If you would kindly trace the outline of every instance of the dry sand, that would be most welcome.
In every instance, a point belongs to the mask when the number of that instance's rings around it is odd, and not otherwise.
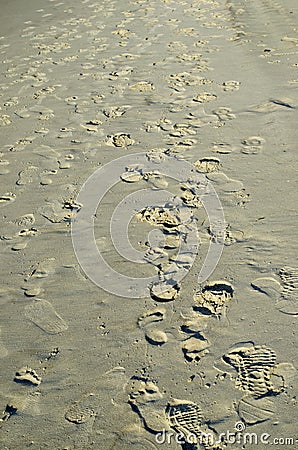
[[[1,0],[0,77],[1,184],[0,201],[2,216],[1,227],[0,412],[0,449],[123,449],[192,448],[213,449],[268,448],[260,441],[262,433],[269,433],[269,439],[294,438],[297,427],[296,393],[297,341],[295,336],[298,297],[297,228],[298,17],[296,0],[203,0],[185,1],[159,0],[117,1]],[[168,297],[158,298],[158,286],[146,298],[132,299],[124,289],[122,298],[97,287],[81,270],[72,246],[71,225],[81,207],[74,202],[84,182],[95,170],[120,156],[157,149],[154,156],[163,158],[165,153],[192,162],[212,183],[223,205],[227,226],[223,255],[209,279],[201,286],[196,279],[211,239],[208,221],[196,194],[163,177],[132,170],[102,200],[95,221],[95,237],[104,257],[114,269],[133,277],[152,276],[175,252],[177,235],[170,235],[172,249],[166,251],[152,250],[145,265],[125,261],[115,250],[108,231],[111,214],[122,199],[138,189],[166,187],[188,202],[196,221],[201,244],[196,261],[180,285],[180,291],[169,289]],[[212,434],[216,441],[221,433],[233,432],[238,421],[258,436],[259,444],[245,444],[240,434],[237,443],[179,445],[172,436],[171,443],[157,444],[156,433],[165,430]],[[145,210],[130,224],[131,241],[137,250],[144,250],[147,234],[165,222],[162,211]],[[280,442],[275,448],[288,448]]]

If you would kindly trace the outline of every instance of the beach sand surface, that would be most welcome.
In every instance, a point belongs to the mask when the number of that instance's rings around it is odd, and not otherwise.
[[[268,448],[261,435],[278,448],[295,447],[297,416],[297,329],[298,283],[297,238],[298,7],[295,0],[131,0],[72,0],[2,0],[0,24],[0,206],[1,210],[0,363],[0,446],[2,450],[139,449],[241,449]],[[185,267],[186,277],[164,297],[154,284],[146,297],[133,298],[125,287],[116,295],[117,282],[112,273],[103,276],[110,290],[93,283],[81,267],[72,243],[71,226],[87,205],[78,204],[77,196],[90,176],[110,162],[113,169],[116,159],[130,155],[131,162],[141,152],[151,161],[166,160],[187,161],[214,187],[224,212],[226,227],[222,256],[207,280],[198,284],[198,276],[211,241],[216,240],[194,184],[188,179],[184,184],[161,173],[149,173],[138,166],[123,167],[123,174],[101,200],[94,217],[94,238],[103,257],[114,271],[136,278],[162,276],[167,265],[177,257],[176,267]],[[198,253],[191,268],[187,255],[177,256],[179,240],[187,235],[190,228],[164,221],[181,219],[171,211],[169,220],[149,202],[124,228],[123,200],[145,189],[157,198],[163,188],[171,192],[191,215],[198,231]],[[110,224],[114,222],[114,232],[126,230],[134,250],[147,254],[144,265],[118,254],[123,238],[112,239]],[[209,432],[211,442],[179,443],[175,437],[180,431],[184,437],[193,432],[198,439]],[[245,442],[241,433],[254,433],[254,441]],[[236,444],[228,440],[227,432],[236,433]],[[162,233],[169,240],[166,249],[162,243]],[[166,443],[157,440],[166,431]],[[112,214],[122,204],[117,219]]]

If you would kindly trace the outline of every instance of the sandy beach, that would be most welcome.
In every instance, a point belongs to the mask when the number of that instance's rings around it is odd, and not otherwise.
[[[48,449],[153,450],[161,449],[204,450],[286,448],[297,448],[297,347],[298,279],[297,240],[298,6],[296,0],[132,0],[63,0],[1,0],[0,37],[0,140],[1,276],[0,299],[0,450]]]

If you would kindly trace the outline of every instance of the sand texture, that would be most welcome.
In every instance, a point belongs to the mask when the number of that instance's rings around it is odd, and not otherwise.
[[[260,438],[265,433],[276,448],[296,448],[297,412],[297,350],[298,278],[297,243],[298,5],[296,0],[2,0],[0,10],[0,208],[1,212],[0,363],[0,448],[4,450],[72,450],[76,449],[131,450],[183,449],[208,450],[269,448]],[[241,432],[255,433],[259,442],[245,442]],[[234,443],[227,438],[227,431],[236,433]],[[185,442],[190,432],[198,442]],[[166,443],[159,442],[160,433],[165,433]],[[178,433],[184,442],[174,440]]]

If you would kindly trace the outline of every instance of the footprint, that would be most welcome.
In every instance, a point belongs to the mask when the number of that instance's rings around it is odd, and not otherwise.
[[[33,225],[35,222],[35,218],[34,214],[31,214],[29,213],[22,216],[17,219],[16,224],[21,227],[27,227]]]
[[[149,182],[153,186],[157,188],[165,188],[169,185],[160,172],[156,171],[148,172],[143,172],[142,166],[134,165],[130,166],[126,167],[126,171],[120,176],[121,180],[128,183],[132,183],[137,182],[143,180]]]
[[[8,350],[7,350],[2,342],[1,333],[1,327],[0,329],[0,358],[3,358],[7,356],[8,354]]]
[[[173,131],[173,127],[172,123],[169,119],[165,118],[162,118],[156,121],[145,121],[144,125],[146,132],[161,131],[159,130],[167,132]],[[159,150],[163,151],[163,149],[152,149],[157,151]],[[165,153],[167,149],[164,149]]]
[[[272,98],[268,101],[271,101],[269,102],[275,105],[292,109],[297,109],[297,105],[296,105],[294,100],[293,99],[282,97],[284,98]]]
[[[203,331],[207,328],[207,324],[203,317],[199,317],[197,314],[192,311],[192,313],[185,316],[183,314],[182,316],[185,320],[181,326],[181,330],[183,333],[192,334],[194,335]]]
[[[167,228],[171,228],[179,226],[182,222],[177,208],[168,206],[169,207],[147,207],[142,210],[136,215],[139,220],[145,222],[149,223],[151,225],[157,226],[162,225]]]
[[[278,281],[271,277],[264,277],[258,278],[252,281],[251,286],[256,290],[272,298],[275,302],[275,307],[281,312],[291,315],[298,315],[298,268],[285,267],[280,270],[279,274],[281,282]]]
[[[65,419],[70,423],[74,424],[75,427],[71,434],[73,440],[75,448],[88,448],[91,444],[90,440],[93,429],[94,423],[99,409],[97,405],[98,399],[91,393],[89,393],[84,395],[77,401],[73,403],[70,407],[65,413]]]
[[[26,384],[30,384],[36,386],[40,385],[42,378],[37,374],[35,370],[27,366],[25,366],[21,368],[16,372],[14,379],[15,382]]]
[[[58,167],[57,159],[58,160],[60,156],[60,154],[58,151],[51,147],[46,145],[42,145],[37,148],[33,150],[33,154],[37,155],[39,157],[40,167],[45,170],[56,170]]]
[[[247,240],[248,238],[248,236],[242,231],[235,229],[229,224],[226,227],[225,235],[225,239],[224,244],[227,246],[229,246],[239,242],[243,242]]]
[[[37,326],[47,333],[50,334],[58,334],[63,332],[67,330],[68,326],[66,322],[58,315],[51,303],[43,299],[34,298],[31,304],[27,305],[25,308],[25,314],[26,318],[30,320]]]
[[[229,154],[237,150],[237,147],[229,143],[225,142],[221,142],[217,143],[214,143],[213,146],[213,152],[221,154]]]
[[[132,183],[141,181],[143,178],[143,176],[142,167],[141,167],[137,165],[127,166],[124,173],[122,173],[120,177],[122,181],[129,183]]]
[[[175,123],[173,127],[173,132],[172,130],[169,134],[169,136],[174,137],[179,137],[177,138],[183,137],[189,135],[196,135],[196,131],[192,128],[190,123]],[[162,127],[161,127],[162,129],[164,128]]]
[[[153,83],[146,81],[140,81],[130,86],[130,89],[139,92],[149,92],[154,90],[155,88],[153,84]]]
[[[226,107],[221,107],[217,109],[213,111],[212,111],[219,119],[222,122],[226,122],[224,121],[235,119],[236,117],[236,115],[232,113],[232,111],[230,108]]]
[[[218,117],[214,114],[208,114],[204,112],[202,112],[197,116],[192,113],[191,112],[187,118],[190,122],[193,128],[201,128],[209,125],[218,126]]]
[[[16,195],[17,194],[11,193],[10,192],[2,195],[0,195],[0,206],[4,206],[15,201]]]
[[[12,122],[12,121],[9,115],[2,115],[4,114],[0,115],[0,126],[7,126],[11,124]]]
[[[155,149],[151,149],[146,153],[146,157],[147,157],[149,161],[156,163],[156,164],[164,162],[166,157],[167,148],[153,148]]]
[[[28,166],[27,168],[20,172],[18,173],[19,177],[17,181],[16,182],[17,185],[21,186],[29,184],[35,181],[35,177],[37,173],[38,167],[34,166]]]
[[[240,86],[241,83],[238,81],[230,80],[222,83],[223,89],[225,91],[235,91],[239,90]]]
[[[40,184],[44,186],[46,186],[52,184],[53,181],[52,176],[57,174],[59,172],[55,169],[51,169],[53,170],[44,170],[39,174]],[[58,165],[58,160],[57,163]],[[59,167],[60,169],[60,166]]]
[[[168,183],[164,177],[159,171],[155,170],[156,171],[148,172],[144,172],[143,175],[143,179],[149,183],[149,184],[155,188],[160,189],[164,189],[168,187]]]
[[[3,106],[8,107],[16,106],[18,103],[18,97],[12,97],[10,98],[4,102]]]
[[[20,251],[24,250],[27,246],[28,245],[28,241],[26,241],[23,239],[20,241],[15,243],[11,248],[11,250],[16,251]]]
[[[65,413],[65,419],[70,422],[77,424],[82,424],[90,421],[90,418],[93,422],[93,418],[95,418],[97,413],[93,406],[94,402],[90,401],[90,397],[92,400],[93,394],[91,393],[85,395],[77,401],[73,403],[69,409]]]
[[[30,115],[28,111],[29,110],[25,108],[27,107],[17,110],[14,111],[14,114],[20,118],[25,119],[30,117]]]
[[[196,403],[187,400],[173,399],[168,404],[166,408],[166,417],[171,428],[175,430],[178,434],[182,434],[184,437],[184,443],[183,448],[197,449],[201,448],[206,449],[219,449],[223,448],[219,445],[214,446],[214,444],[218,442],[218,438],[205,422],[201,408]]]
[[[68,212],[64,208],[62,202],[61,204],[58,200],[54,200],[52,201],[47,201],[45,206],[39,207],[38,211],[41,215],[47,219],[52,223],[60,223],[66,221],[70,219],[70,216]]]
[[[209,342],[202,333],[196,333],[191,337],[185,340],[182,345],[182,350],[187,361],[198,361],[207,354],[209,353],[208,347],[209,348],[210,347],[210,343]]]
[[[195,167],[198,172],[206,173],[215,172],[219,170],[220,166],[220,161],[218,158],[210,157],[206,157],[196,161],[194,164]]]
[[[256,279],[251,282],[251,286],[256,290],[264,294],[277,301],[278,301],[279,298],[282,291],[282,287],[280,283],[276,280],[274,278],[268,277],[261,277]]]
[[[264,346],[255,346],[251,344],[248,346],[240,346],[233,349],[225,355],[222,358],[225,363],[230,365],[237,371],[237,375],[235,383],[236,388],[240,390],[252,393],[256,398],[271,394],[274,390],[273,384],[271,378],[276,362],[276,355],[274,351]]]
[[[267,421],[273,418],[275,413],[275,408],[273,402],[266,398],[256,398],[252,395],[247,395],[242,398],[239,402],[237,407],[237,411],[240,418],[246,425],[253,425]]]
[[[150,344],[160,346],[166,343],[168,340],[167,334],[163,331],[158,329],[159,328],[150,328],[145,331],[145,337],[146,339]]]
[[[237,192],[242,190],[243,186],[242,182],[230,178],[222,172],[214,172],[212,173],[208,173],[206,176],[209,180],[213,182],[218,188],[224,192],[230,193],[231,192]]]
[[[185,400],[173,399],[168,404],[166,410],[166,416],[170,426],[172,428],[179,433],[181,433],[187,438],[189,434],[193,434],[197,437],[201,434],[202,430],[202,426],[204,422],[202,411],[200,407],[196,403],[189,401]]]
[[[73,158],[69,157],[71,158],[68,157],[64,157],[66,158],[57,161],[58,165],[59,165],[59,169],[62,170],[70,169],[71,167],[71,165],[70,160],[74,158],[72,157]]]
[[[197,75],[195,75],[189,72],[181,72],[174,74],[170,74],[169,79],[169,87],[174,89],[177,88],[186,86],[203,85],[207,85],[212,84],[212,81],[205,78],[206,77],[201,77]]]
[[[116,106],[107,108],[102,111],[106,118],[107,117],[109,119],[114,119],[118,117],[120,117],[126,113],[128,109],[132,108],[131,107],[127,105],[119,107]]]
[[[192,100],[195,102],[202,103],[206,103],[211,101],[216,100],[217,96],[216,94],[209,92],[204,92],[197,94]]]
[[[12,415],[22,415],[37,416],[42,414],[40,407],[40,402],[41,396],[40,392],[33,391],[26,395],[17,395],[12,398],[8,401],[5,409],[3,413],[2,418],[0,418],[0,424],[2,420],[3,421],[7,421]]]
[[[163,302],[168,302],[172,301],[176,299],[179,293],[180,289],[180,285],[174,280],[165,280],[167,281],[158,282],[154,284],[150,287],[150,294],[152,299],[156,301]]]
[[[170,156],[174,156],[174,157],[180,154],[183,155],[183,151],[184,152],[191,147],[197,144],[198,141],[194,138],[190,139],[187,138],[183,139],[178,139],[170,137],[166,142],[167,145],[171,146],[167,153]]]
[[[282,108],[287,108],[294,109],[297,107],[292,99],[284,98],[276,98],[263,103],[256,105],[250,106],[247,111],[250,111],[258,113],[269,113],[280,110]]]
[[[38,234],[38,230],[36,228],[32,227],[30,228],[26,228],[22,229],[18,232],[18,236],[24,237],[27,236],[36,236],[34,235]]]
[[[146,326],[160,322],[162,322],[166,317],[166,309],[161,307],[157,307],[147,311],[139,318],[137,323],[140,328],[146,327]]]
[[[129,402],[133,407],[137,409],[138,413],[143,419],[145,427],[150,431],[158,432],[162,431],[168,427],[165,415],[165,409],[166,403],[157,385],[153,382],[143,378],[136,377],[132,377],[130,385]]]
[[[39,134],[43,136],[47,135],[49,133],[49,129],[44,127],[40,128],[36,129],[35,128],[34,133]]]
[[[34,265],[29,275],[30,280],[31,279],[36,279],[45,278],[54,273],[55,273],[56,262],[56,258],[48,258]]]
[[[5,175],[11,172],[10,171],[8,168],[9,164],[10,164],[8,160],[1,160],[0,158],[0,175]],[[3,156],[3,153],[1,153],[0,156]]]
[[[204,206],[203,205],[200,199],[201,194],[201,190],[200,186],[188,184],[186,184],[181,186],[181,189],[183,192],[180,197],[185,205],[192,208],[201,208]]]
[[[228,303],[233,298],[234,292],[234,288],[232,284],[224,280],[219,280],[217,281],[211,282],[202,287],[199,291],[194,294],[194,298],[195,310],[199,312],[202,316],[221,316]]]
[[[122,147],[124,148],[133,145],[135,141],[131,138],[130,134],[122,133],[118,133],[114,135],[108,135],[107,137],[106,144],[111,146],[118,147]]]
[[[262,138],[257,136],[253,136],[247,138],[242,141],[242,144],[241,153],[248,154],[258,154],[261,150],[262,149],[265,142],[265,139]]]
[[[244,188],[236,192],[235,193],[235,202],[236,206],[239,206],[244,207],[250,200],[250,195]]]
[[[282,283],[282,288],[281,297],[282,299],[277,302],[276,307],[282,312],[287,314],[298,315],[298,269],[290,267],[285,267],[280,270],[279,275],[281,279]]]
[[[95,119],[94,119],[84,123],[80,124],[81,127],[88,132],[92,134],[93,133],[97,133],[100,131],[102,131],[98,128],[102,123],[102,121]]]

